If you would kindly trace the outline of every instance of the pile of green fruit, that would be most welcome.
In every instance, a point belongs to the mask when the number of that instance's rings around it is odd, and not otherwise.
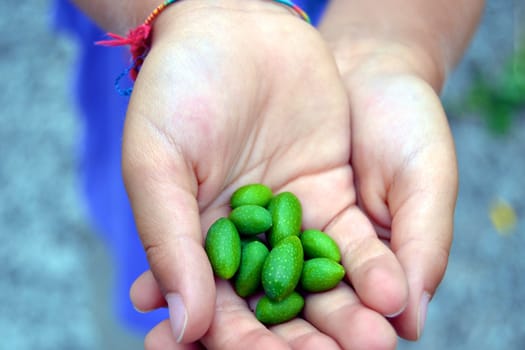
[[[238,295],[245,298],[254,294],[262,289],[265,295],[258,301],[255,312],[257,319],[267,325],[282,323],[294,318],[301,312],[304,306],[304,298],[300,292],[322,292],[333,288],[344,278],[345,270],[340,263],[341,257],[340,251],[334,240],[322,231],[315,229],[308,229],[301,232],[302,224],[302,207],[297,197],[292,192],[284,192],[274,195],[269,187],[261,184],[250,184],[241,187],[234,192],[230,200],[231,211],[228,217],[219,218],[209,228],[206,239],[205,248],[214,273],[221,278],[231,280]]]

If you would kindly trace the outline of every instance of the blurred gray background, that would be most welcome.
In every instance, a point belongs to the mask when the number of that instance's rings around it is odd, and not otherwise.
[[[0,349],[142,349],[142,337],[121,327],[113,316],[110,300],[113,271],[108,253],[90,227],[76,176],[76,145],[79,127],[71,97],[69,79],[75,56],[75,45],[66,38],[54,35],[49,28],[48,1],[20,2],[1,0],[0,8],[0,133]],[[449,82],[443,96],[456,142],[460,168],[460,192],[456,215],[455,238],[446,277],[429,308],[427,324],[423,338],[417,343],[401,342],[399,349],[525,349],[525,323],[521,317],[525,308],[525,261],[521,255],[525,242],[525,160],[525,108],[511,109],[511,125],[505,133],[494,132],[480,112],[466,108],[465,98],[476,85],[475,78],[480,73],[496,83],[504,73],[504,66],[516,52],[525,21],[523,1],[489,0],[482,24],[468,52]],[[491,221],[491,212],[509,225],[509,231],[498,230]],[[500,205],[496,211],[490,211],[495,200],[507,203],[510,209]],[[516,224],[505,217],[513,211],[517,218]],[[516,68],[514,74],[524,74]]]

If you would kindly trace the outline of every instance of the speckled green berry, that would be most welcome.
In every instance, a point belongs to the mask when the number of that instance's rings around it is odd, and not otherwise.
[[[272,216],[266,208],[256,205],[244,205],[236,208],[231,211],[229,218],[234,224],[240,234],[249,235],[254,235],[266,232],[272,225]]]
[[[271,325],[282,323],[290,320],[297,316],[302,310],[305,303],[303,298],[298,292],[293,292],[286,298],[279,302],[273,301],[265,295],[259,301],[256,307],[255,314],[257,319],[264,324]]]
[[[327,258],[314,258],[304,262],[301,278],[301,286],[305,291],[312,292],[320,292],[329,290],[333,288],[343,279],[345,272],[343,266],[331,259]]]
[[[265,292],[268,297],[273,300],[278,301],[282,300],[292,293],[298,284],[302,271],[304,258],[302,246],[300,240],[297,236],[290,236],[285,238],[281,241],[271,250],[264,263],[262,271],[262,284]]]
[[[268,209],[271,213],[273,225],[267,236],[268,241],[271,247],[275,246],[283,239],[289,236],[298,236],[300,232],[302,223],[302,208],[299,200],[292,192],[284,192],[274,196],[268,205]]]
[[[273,195],[271,189],[263,184],[249,184],[238,188],[232,195],[230,199],[230,204],[232,208],[236,208],[240,206],[249,204],[254,205],[258,205],[264,207],[266,207]]]
[[[234,286],[238,295],[242,297],[246,297],[255,293],[259,288],[261,284],[261,274],[263,265],[269,253],[269,251],[265,244],[259,241],[255,240],[246,244],[242,249],[240,266],[237,274],[235,278],[235,282]]]
[[[301,241],[303,245],[304,252],[305,258],[316,258],[323,257],[331,259],[337,262],[341,262],[341,255],[339,247],[333,239],[325,233],[319,230],[313,229],[308,229],[303,232],[300,236]]]
[[[208,230],[205,242],[205,249],[214,272],[219,277],[225,279],[229,279],[235,275],[239,267],[241,258],[241,242],[239,234],[233,222],[228,219],[223,217],[214,222]]]

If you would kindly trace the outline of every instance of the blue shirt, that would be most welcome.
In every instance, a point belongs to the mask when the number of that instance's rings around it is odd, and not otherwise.
[[[126,47],[109,48],[97,46],[93,42],[107,38],[105,33],[67,0],[56,0],[54,10],[56,29],[71,34],[77,43],[79,51],[76,66],[76,75],[72,83],[77,110],[83,126],[81,140],[79,144],[79,172],[88,209],[95,229],[107,244],[116,270],[116,282],[113,296],[116,313],[125,325],[141,333],[145,332],[164,319],[168,318],[168,312],[164,309],[145,314],[141,314],[135,311],[129,299],[129,289],[134,280],[143,272],[149,268],[145,256],[135,225],[121,175],[121,147],[122,133],[128,99],[118,94],[114,87],[115,78],[129,65],[130,58]],[[309,14],[314,25],[318,23],[328,0],[299,0],[295,2]]]

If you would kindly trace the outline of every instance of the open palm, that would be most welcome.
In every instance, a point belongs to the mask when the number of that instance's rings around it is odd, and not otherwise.
[[[380,252],[389,271],[404,287],[403,271],[393,253],[379,242],[371,223],[358,207],[353,171],[350,162],[352,141],[348,97],[334,61],[317,32],[285,10],[268,3],[248,3],[247,8],[205,6],[196,1],[179,4],[175,11],[160,18],[157,24],[153,47],[139,75],[128,110],[123,147],[123,170],[138,229],[145,247],[151,270],[139,278],[132,290],[132,299],[137,307],[146,310],[170,304],[171,325],[166,321],[155,328],[147,338],[147,349],[197,347],[192,342],[199,341],[211,349],[348,348],[392,348],[395,344],[394,332],[382,314],[394,313],[404,306],[406,296],[393,293],[391,298],[368,297],[366,307],[348,284],[342,284],[331,292],[308,297],[303,320],[299,319],[268,330],[256,321],[246,302],[238,297],[227,283],[215,281],[202,245],[205,231],[214,220],[228,213],[228,198],[239,185],[256,182],[265,183],[276,192],[290,190],[297,194],[304,206],[304,226],[323,229],[335,238],[341,247],[351,283],[358,286],[357,293],[369,292],[370,281],[382,277],[373,273],[375,264],[368,254]],[[178,345],[172,331],[183,342],[191,345]],[[373,288],[380,292],[383,286],[377,285]]]

